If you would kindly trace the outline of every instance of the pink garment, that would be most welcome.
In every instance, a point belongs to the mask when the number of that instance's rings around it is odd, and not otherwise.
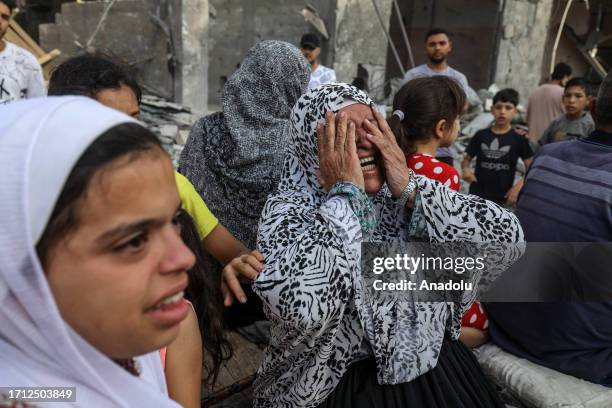
[[[538,142],[545,130],[552,121],[566,112],[562,103],[562,99],[564,88],[558,84],[545,83],[534,90],[531,94],[528,101],[527,116],[527,121],[529,128],[529,137],[533,142]]]

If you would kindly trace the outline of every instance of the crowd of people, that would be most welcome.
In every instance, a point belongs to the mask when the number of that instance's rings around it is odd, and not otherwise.
[[[4,214],[0,222],[0,387],[75,387],[79,406],[118,406],[199,407],[202,381],[214,383],[224,362],[233,355],[224,331],[229,327],[267,346],[253,388],[255,407],[505,407],[504,402],[470,350],[491,341],[510,353],[573,376],[612,388],[612,302],[549,304],[479,302],[475,292],[465,291],[446,302],[408,302],[372,296],[365,283],[361,260],[362,243],[483,243],[519,246],[526,242],[610,242],[612,236],[612,75],[605,78],[593,103],[592,88],[583,78],[571,78],[571,67],[558,63],[550,81],[535,89],[528,100],[528,134],[514,128],[520,96],[514,89],[504,88],[493,96],[491,126],[473,135],[459,164],[450,149],[460,133],[459,119],[467,108],[468,80],[448,64],[453,35],[444,29],[432,29],[425,38],[426,63],[407,72],[388,117],[379,111],[364,89],[337,81],[333,70],[320,64],[321,40],[316,34],[305,34],[297,46],[272,39],[256,43],[224,86],[222,110],[195,121],[176,170],[156,136],[138,121],[142,90],[129,68],[105,55],[86,54],[68,59],[53,71],[46,89],[35,57],[3,39],[15,4],[10,0],[0,0],[0,201]],[[497,266],[510,266],[522,254],[518,250],[491,254]],[[0,392],[0,406],[29,401]],[[528,172],[519,178],[516,165],[522,160]],[[461,181],[470,184],[469,194],[459,193]],[[471,277],[474,283],[495,277],[484,275]]]

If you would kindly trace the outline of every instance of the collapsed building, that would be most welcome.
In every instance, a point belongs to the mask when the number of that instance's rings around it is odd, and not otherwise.
[[[564,61],[574,67],[575,74],[597,82],[612,63],[612,24],[607,17],[612,9],[606,1],[578,0],[444,0],[310,0],[309,4],[299,0],[274,1],[220,0],[143,0],[80,1],[68,0],[21,0],[23,10],[22,25],[47,50],[60,49],[63,59],[85,51],[95,50],[110,53],[123,59],[135,69],[148,92],[203,113],[218,108],[224,82],[240,62],[248,49],[257,41],[264,39],[280,39],[296,44],[304,32],[316,32],[323,38],[321,62],[335,69],[339,80],[349,82],[358,76],[364,79],[375,99],[383,101],[393,89],[389,85],[393,78],[400,78],[406,70],[425,61],[423,46],[425,33],[432,27],[443,27],[454,33],[454,51],[450,58],[451,65],[465,74],[474,90],[486,88],[492,83],[517,89],[524,102],[531,90],[546,78],[555,62]]]

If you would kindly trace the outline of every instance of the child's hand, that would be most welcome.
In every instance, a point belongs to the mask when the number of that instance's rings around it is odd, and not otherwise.
[[[488,330],[480,330],[475,328],[463,326],[461,328],[461,333],[459,339],[465,345],[469,348],[476,348],[486,343],[489,339]]]
[[[507,205],[514,207],[516,206],[518,199],[519,194],[522,188],[523,184],[520,180],[506,193],[505,197]]]
[[[463,180],[470,183],[476,183],[477,181],[477,179],[474,173],[469,169],[463,169]]]
[[[263,256],[259,251],[254,250],[249,253],[243,254],[235,258],[225,266],[222,273],[223,277],[222,289],[224,298],[224,306],[231,306],[233,299],[235,297],[242,303],[246,302],[246,296],[240,285],[238,277],[245,278],[249,281],[254,280],[263,269]]]
[[[529,138],[529,135],[528,130],[525,129],[520,127],[514,127],[514,131],[519,135],[527,139]]]

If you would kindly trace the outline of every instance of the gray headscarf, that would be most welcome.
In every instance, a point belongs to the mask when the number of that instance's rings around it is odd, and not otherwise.
[[[196,122],[181,156],[179,169],[193,184],[215,216],[241,241],[249,248],[255,247],[258,220],[268,195],[276,189],[285,155],[290,125],[289,116],[292,107],[307,87],[310,75],[309,64],[296,47],[288,43],[279,41],[261,41],[250,49],[239,69],[229,79],[224,88],[223,111],[205,117]]]

